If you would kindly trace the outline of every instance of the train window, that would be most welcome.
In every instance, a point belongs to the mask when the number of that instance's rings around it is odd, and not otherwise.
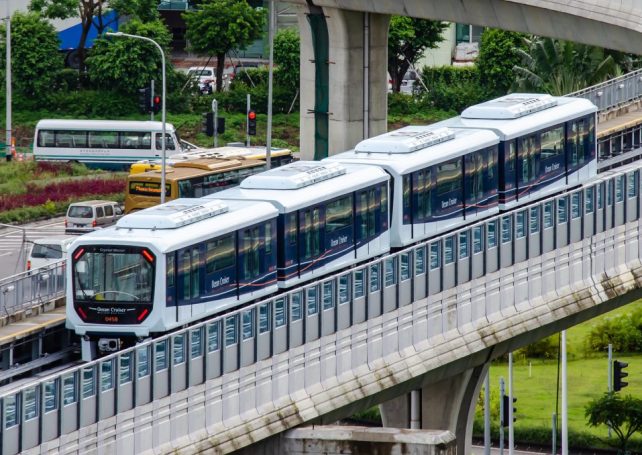
[[[487,223],[487,244],[489,249],[493,248],[497,246],[497,220],[494,220]]]
[[[88,398],[95,395],[94,367],[90,367],[86,368],[83,368],[82,373],[82,398]]]
[[[252,280],[260,275],[260,255],[259,248],[260,246],[259,227],[254,227],[249,229],[245,229],[243,232],[243,246],[242,250],[243,264],[243,277],[248,283]]]
[[[173,364],[176,365],[181,364],[185,362],[185,334],[180,334],[172,337],[173,347]]]
[[[57,380],[51,380],[44,383],[44,412],[47,413],[56,409],[57,409],[57,398],[58,400],[57,391]]]
[[[499,182],[498,181],[499,174],[497,170],[498,166],[498,146],[496,145],[485,150],[485,184],[484,191],[485,197],[496,195]]]
[[[454,262],[455,258],[454,257],[454,252],[455,240],[454,236],[448,236],[444,241],[444,266]]]
[[[155,365],[155,372],[161,371],[167,368],[167,340],[163,340],[155,343],[154,342]]]
[[[219,321],[217,321],[207,325],[207,334],[208,352],[216,352],[219,348]]]
[[[515,227],[515,231],[516,238],[520,238],[525,237],[526,233],[526,212],[527,211],[523,210],[516,213]]]
[[[518,141],[518,157],[519,163],[518,180],[518,184],[521,185],[527,184],[533,182],[537,177],[537,173],[539,157],[539,152],[538,139],[535,134],[529,136],[521,137]]]
[[[63,405],[67,405],[75,403],[77,401],[76,382],[76,374],[72,373],[63,377]]]
[[[297,321],[302,318],[301,297],[301,292],[297,292],[290,295],[290,311],[291,321]]]
[[[198,247],[194,247],[192,250],[191,275],[191,299],[198,298],[200,294],[200,253]]]
[[[624,177],[623,175],[621,176],[617,176],[615,179],[615,198],[616,202],[622,202],[624,198]]]
[[[411,223],[410,217],[411,209],[411,176],[406,174],[403,178],[403,193],[402,197],[403,217],[403,223]]]
[[[385,288],[396,284],[396,258],[385,258],[384,282]]]
[[[589,214],[594,212],[594,188],[592,187],[587,189],[586,189],[584,194],[585,204],[585,214]]]
[[[413,218],[415,222],[428,220],[432,214],[432,195],[431,188],[432,184],[431,169],[425,169],[413,173],[413,181],[414,185],[413,192],[414,201],[413,210]]]
[[[350,274],[346,274],[339,277],[339,304],[344,304],[350,301]]]
[[[563,159],[564,147],[564,127],[562,124],[561,126],[542,132],[540,136],[541,146],[541,159],[546,160],[556,158],[562,158],[561,167],[562,169],[564,165]],[[547,166],[546,171],[548,172],[556,170],[558,168],[552,168],[549,170]]]
[[[580,161],[579,134],[579,126],[578,121],[573,121],[567,123],[567,143],[568,157],[569,167],[574,169],[579,165]]]
[[[580,192],[576,192],[571,195],[571,215],[572,219],[575,219],[580,217],[581,213],[580,196]]]
[[[505,216],[501,218],[501,239],[502,243],[509,243],[512,239],[512,220],[510,214],[509,216]]]
[[[469,255],[469,244],[468,240],[469,240],[468,232],[466,231],[464,232],[460,232],[459,235],[459,259],[463,259],[468,257]]]
[[[259,334],[260,334],[270,331],[270,304],[266,303],[259,306]]]
[[[275,328],[285,325],[287,318],[285,300],[286,299],[282,297],[275,300],[274,309],[275,307],[274,324]]]
[[[458,158],[437,165],[436,177],[437,183],[437,194],[441,196],[452,192],[461,191],[462,175],[462,160]]]
[[[370,281],[369,290],[371,293],[380,290],[380,271],[379,262],[370,266],[369,271],[369,275]]]
[[[24,419],[26,421],[34,419],[38,416],[38,396],[36,387],[32,387],[23,391]]]
[[[530,210],[530,215],[529,219],[530,225],[530,234],[534,234],[538,233],[540,229],[539,225],[540,209],[539,207],[531,207]]]
[[[215,273],[235,265],[236,258],[234,237],[233,233],[219,238],[208,241],[206,245],[206,273],[209,274]]]
[[[343,198],[334,201],[327,204],[326,209],[326,233],[331,233],[335,231],[349,227],[351,227],[353,223],[352,218],[353,207],[352,194]]]
[[[389,184],[385,183],[380,186],[380,209],[381,217],[382,231],[387,230],[389,226],[388,213],[388,185]]]
[[[120,354],[118,364],[119,362],[119,385],[125,384],[131,382],[132,378],[132,374],[131,370],[132,366],[132,357],[133,353],[129,352],[128,354]]]
[[[424,246],[414,249],[415,265],[415,275],[417,276],[425,273],[425,251]]]
[[[307,315],[313,315],[318,313],[317,290],[316,286],[306,289],[306,299]]]
[[[557,218],[558,224],[566,223],[567,221],[568,214],[567,205],[567,201],[566,197],[563,197],[557,200]]]
[[[18,424],[19,417],[18,406],[18,395],[12,395],[10,396],[6,396],[3,398],[4,408],[4,425],[5,429],[10,428]]]
[[[265,223],[264,229],[265,233],[264,238],[265,236],[265,253],[266,255],[270,255],[272,250],[272,240],[273,242],[272,233],[272,221],[267,221],[269,222]]]
[[[226,347],[234,345],[238,343],[238,315],[233,315],[225,318],[225,345]]]
[[[479,253],[483,250],[484,246],[483,226],[475,226],[472,231],[473,233],[473,253],[475,254]]]
[[[297,239],[297,228],[296,213],[291,213],[286,215],[287,235],[288,242],[290,246],[296,245]]]
[[[323,284],[323,309],[326,310],[334,308],[334,287],[332,281],[328,281]]]
[[[193,359],[202,356],[202,328],[198,328],[190,331],[190,347],[191,359]]]
[[[255,317],[255,309],[251,309],[242,312],[242,339],[246,340],[254,337],[255,327],[254,321]]]
[[[552,227],[554,223],[553,216],[553,201],[548,201],[544,203],[544,215],[543,219],[544,229]]]
[[[303,259],[308,260],[320,256],[321,249],[320,209],[317,208],[313,209],[308,209],[303,212],[303,226],[301,226],[301,231],[303,238]]]
[[[376,200],[376,189],[372,188],[368,190],[367,219],[367,236],[370,237],[374,236],[377,232],[375,220],[376,218],[377,205]]]
[[[175,257],[174,253],[169,253],[166,258],[166,271],[167,283],[167,287],[174,287],[175,283]]]
[[[485,150],[474,152],[465,156],[465,184],[466,204],[473,206],[484,198],[484,154],[487,152]]]
[[[637,187],[635,182],[636,180],[636,174],[633,172],[627,175],[627,194],[628,198],[632,198],[636,196],[637,196]]]
[[[430,244],[430,270],[436,269],[440,267],[440,256],[441,258],[440,249],[440,242],[438,241]]]
[[[149,346],[145,346],[137,349],[137,377],[140,378],[147,376],[150,372],[149,361]]]
[[[410,253],[406,252],[407,253],[402,253],[400,256],[400,275],[401,281],[405,281],[409,279],[411,275],[410,270]]]
[[[354,298],[359,298],[364,296],[364,269],[359,269],[354,272]]]

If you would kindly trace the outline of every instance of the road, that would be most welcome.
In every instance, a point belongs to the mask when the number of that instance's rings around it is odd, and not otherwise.
[[[33,240],[46,237],[60,236],[64,235],[64,216],[47,220],[39,221],[19,226],[13,227],[0,226],[0,279],[25,270],[26,262],[26,255]]]

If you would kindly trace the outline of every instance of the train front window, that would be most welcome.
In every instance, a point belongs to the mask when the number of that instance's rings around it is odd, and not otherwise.
[[[152,302],[155,262],[155,256],[148,250],[144,248],[120,247],[81,246],[73,253],[73,264],[74,294],[76,301],[105,301],[123,303],[148,303]]]

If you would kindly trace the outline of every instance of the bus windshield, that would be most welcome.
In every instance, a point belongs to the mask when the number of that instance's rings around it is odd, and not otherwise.
[[[144,248],[103,246],[83,246],[74,251],[73,272],[74,297],[76,301],[104,301],[124,303],[151,303],[153,298],[154,256],[150,251]]]

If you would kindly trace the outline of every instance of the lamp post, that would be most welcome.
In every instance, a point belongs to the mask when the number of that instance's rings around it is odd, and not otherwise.
[[[161,141],[162,147],[162,153],[161,186],[160,198],[161,204],[165,202],[166,168],[166,81],[165,58],[164,52],[161,46],[155,41],[150,38],[138,35],[129,34],[121,32],[106,32],[106,36],[125,37],[139,39],[153,43],[160,52],[162,64],[162,110],[161,108],[162,116],[161,120],[162,122],[162,137]]]
[[[5,152],[7,157],[11,154],[12,132],[12,84],[11,61],[11,30],[10,7],[9,0],[7,0],[6,7],[6,85],[6,137]]]

